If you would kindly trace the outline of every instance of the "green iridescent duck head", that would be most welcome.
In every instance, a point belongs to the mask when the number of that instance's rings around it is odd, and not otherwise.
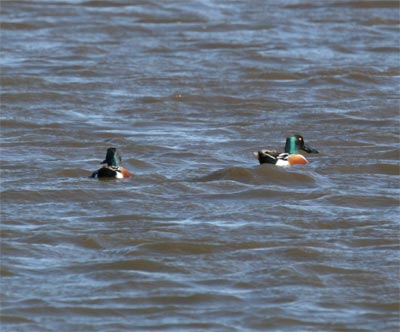
[[[298,154],[300,150],[302,150],[308,153],[319,153],[317,150],[305,144],[303,137],[300,135],[292,135],[286,139],[285,152],[291,154]]]
[[[116,150],[117,149],[112,147],[107,149],[106,159],[101,163],[103,164],[107,164],[107,166],[120,167],[122,160],[121,156],[119,154]]]

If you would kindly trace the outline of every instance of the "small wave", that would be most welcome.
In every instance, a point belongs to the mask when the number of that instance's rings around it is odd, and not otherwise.
[[[210,174],[197,179],[197,181],[202,182],[210,182],[215,181],[228,180],[248,183],[253,181],[254,177],[250,169],[239,167],[232,167],[228,168],[222,169],[215,171]]]
[[[292,169],[286,168],[282,168],[271,165],[262,165],[252,168],[234,167],[222,169],[205,176],[197,179],[197,181],[202,182],[221,181],[226,180],[239,182],[249,184],[263,185],[268,183],[278,185],[309,184],[307,185],[314,184],[316,181],[312,175],[304,173],[304,171],[299,168],[295,171],[294,166]]]
[[[75,178],[90,177],[92,173],[95,170],[94,168],[93,171],[89,171],[90,170],[79,168],[75,168],[73,169],[63,169],[55,172],[55,174],[57,177],[64,178]]]
[[[191,255],[191,254],[195,255],[202,254],[212,254],[218,251],[222,251],[224,249],[218,244],[202,243],[180,242],[172,242],[164,242],[144,243],[141,247],[142,249],[156,253],[167,253],[175,255],[180,254]]]
[[[399,202],[396,197],[390,197],[386,195],[374,195],[370,194],[368,195],[363,193],[361,194],[344,194],[332,195],[327,198],[328,202],[333,204],[342,208],[347,207],[356,208],[360,210],[363,209],[367,210],[372,207],[379,209],[386,209],[385,215],[389,216],[391,212],[391,209],[398,207]],[[397,213],[394,210],[393,213]]]
[[[323,168],[322,172],[326,174],[330,174],[332,172],[336,172],[342,174],[355,175],[357,176],[361,174],[374,175],[385,175],[389,176],[394,175],[399,175],[400,171],[399,165],[394,164],[388,163],[383,163],[365,164],[361,166],[359,164],[341,165],[330,165]]]
[[[184,272],[184,269],[173,267],[153,260],[141,259],[126,259],[114,261],[89,264],[83,267],[81,265],[71,266],[72,269],[79,271],[81,270],[90,271],[96,270],[105,271],[130,270],[135,271],[148,272],[163,273],[161,272],[170,273],[175,273]]]

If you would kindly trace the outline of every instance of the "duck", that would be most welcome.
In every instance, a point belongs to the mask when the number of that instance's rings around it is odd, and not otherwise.
[[[294,165],[299,164],[303,165],[308,164],[308,160],[301,154],[300,155],[300,150],[304,151],[308,153],[319,153],[316,149],[312,148],[304,142],[304,138],[300,135],[292,135],[286,138],[285,151],[281,153],[274,150],[268,150],[264,149],[254,153],[258,160],[260,164],[273,164],[277,166],[290,166]]]
[[[116,148],[111,147],[107,149],[106,158],[101,164],[104,164],[100,168],[92,173],[91,178],[116,178],[120,179],[125,178],[129,178],[133,175],[125,168],[121,166],[122,159]]]

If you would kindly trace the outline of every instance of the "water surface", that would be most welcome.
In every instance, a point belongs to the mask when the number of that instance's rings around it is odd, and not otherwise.
[[[399,327],[399,25],[399,9],[397,1],[204,1],[36,1],[3,1],[1,8],[1,238],[1,331],[398,331]],[[252,153],[261,148],[283,149],[286,136],[299,132],[320,154],[306,156],[311,164],[288,169],[258,164]],[[136,175],[131,179],[104,181],[89,179],[111,145],[120,149],[124,166]]]

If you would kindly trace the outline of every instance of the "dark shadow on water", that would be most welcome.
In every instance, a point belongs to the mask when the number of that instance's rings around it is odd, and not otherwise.
[[[309,186],[315,184],[316,180],[312,174],[312,171],[308,172],[305,167],[297,166],[289,168],[279,167],[272,165],[260,165],[252,168],[234,167],[224,168],[211,173],[205,176],[193,179],[190,181],[197,182],[228,181],[234,181],[247,184],[262,185],[268,184],[279,185],[286,185],[290,186],[297,185],[304,185]]]

